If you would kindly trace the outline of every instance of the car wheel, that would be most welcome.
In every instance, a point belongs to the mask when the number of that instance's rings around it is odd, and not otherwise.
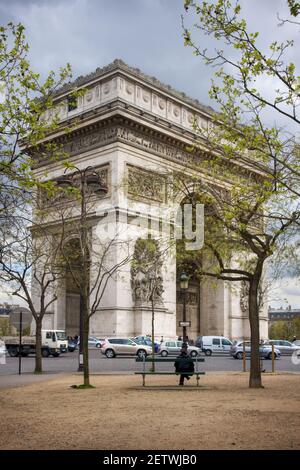
[[[18,348],[10,348],[9,347],[8,352],[11,357],[17,357],[18,355]]]
[[[137,351],[137,355],[140,359],[141,358],[147,357],[147,354],[145,350],[141,349]]]
[[[100,348],[101,346],[100,342],[99,344],[98,342],[96,345],[97,348]]]
[[[111,349],[107,349],[105,353],[106,357],[109,358],[114,358],[115,356],[115,354],[113,350]]]
[[[168,356],[168,352],[166,350],[162,350],[164,351],[160,351],[162,352],[160,353],[162,357],[167,357]]]
[[[52,356],[55,357],[59,357],[60,353],[53,353]]]
[[[50,354],[48,350],[47,349],[43,349],[45,350],[42,350],[42,357],[46,358],[49,357]]]
[[[238,352],[236,355],[236,358],[239,359],[243,359],[243,353],[242,352]]]
[[[212,351],[208,349],[205,350],[205,355],[207,356],[211,356],[212,355]]]
[[[190,356],[192,357],[196,357],[198,355],[197,351],[191,351]]]
[[[271,352],[267,355],[267,359],[270,359],[271,361],[272,357],[272,352]],[[275,352],[274,353],[274,359],[277,359],[277,356]]]

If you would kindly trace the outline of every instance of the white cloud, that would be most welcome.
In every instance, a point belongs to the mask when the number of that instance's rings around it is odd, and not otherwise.
[[[292,308],[300,308],[300,279],[283,279],[273,283],[272,287],[269,293],[269,305],[274,308],[286,307],[290,304]]]

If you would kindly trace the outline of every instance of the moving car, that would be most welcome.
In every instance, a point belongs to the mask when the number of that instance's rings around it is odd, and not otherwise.
[[[173,341],[169,340],[171,341],[165,341],[160,344],[159,350],[159,354],[163,357],[165,357],[169,355],[175,355],[177,356],[180,352],[182,347],[183,341],[177,341],[173,340]],[[187,350],[188,354],[192,357],[195,357],[201,354],[201,349],[195,346],[188,345],[188,349]]]
[[[206,356],[210,356],[214,353],[222,353],[229,354],[230,352],[231,346],[234,344],[229,339],[222,336],[201,336],[203,337],[198,337],[196,341],[196,346],[202,349]]]
[[[242,359],[243,357],[243,347],[244,341],[238,341],[237,343],[233,344],[231,348],[230,353],[235,359]],[[272,359],[272,346],[267,344],[263,344],[259,346],[260,355],[261,357],[267,359]],[[245,352],[248,357],[251,355],[251,345],[250,341],[245,341]],[[274,347],[274,353],[275,359],[280,358],[281,355],[280,350]]]
[[[136,336],[138,337],[130,338],[130,339],[138,344],[145,345],[152,347],[152,342],[151,337],[147,336]],[[155,348],[155,352],[156,354],[159,350],[160,343],[159,343],[155,341],[154,344]]]
[[[274,344],[275,348],[279,350],[282,355],[292,355],[295,351],[300,349],[300,346],[290,342],[286,340],[269,340],[264,344],[268,344],[270,345]]]
[[[102,343],[103,343],[104,339],[101,339],[103,340],[97,338],[93,336],[89,336],[88,340],[88,344],[89,346],[93,346],[99,348],[100,348]]]
[[[112,337],[114,338],[106,338],[102,344],[100,349],[102,354],[105,354],[107,358],[112,358],[118,355],[135,355],[141,358],[146,356],[152,354],[152,347],[144,344],[138,344],[129,338],[118,338]]]
[[[101,348],[101,345],[104,341],[104,339],[100,339],[93,336],[89,336],[88,339],[88,346],[90,347],[94,347]],[[80,342],[80,335],[78,338],[77,346],[79,346]]]

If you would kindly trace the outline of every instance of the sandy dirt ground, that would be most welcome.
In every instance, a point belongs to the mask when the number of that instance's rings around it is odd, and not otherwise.
[[[248,374],[227,373],[223,374],[207,374],[201,381],[201,386],[196,388],[194,378],[183,388],[177,387],[177,378],[166,376],[147,378],[148,386],[142,388],[140,376],[111,376],[100,375],[90,377],[96,389],[82,390],[71,389],[70,385],[80,383],[80,377],[69,375],[16,388],[0,390],[0,418],[1,424],[0,449],[142,449],[147,450],[180,449],[300,449],[300,375],[285,374],[264,376],[265,389],[253,390],[248,389]]]

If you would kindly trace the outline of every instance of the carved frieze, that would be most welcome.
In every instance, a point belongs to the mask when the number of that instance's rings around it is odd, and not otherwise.
[[[145,199],[162,203],[166,203],[166,179],[158,174],[148,171],[132,166],[128,166],[128,170],[127,174],[128,182],[128,195],[134,198],[141,199]]]
[[[117,133],[118,139],[123,141],[132,143],[141,148],[149,150],[163,157],[182,162],[192,161],[193,156],[188,152],[183,150],[180,147],[167,144],[153,137],[144,134],[140,132],[123,127],[119,127]]]
[[[171,144],[158,136],[158,134],[150,135],[146,129],[136,129],[131,127],[127,127],[127,124],[119,123],[121,124],[109,125],[105,128],[101,127],[82,135],[70,134],[64,137],[64,141],[58,142],[61,147],[62,156],[64,153],[66,158],[78,154],[109,144],[116,142],[123,142],[134,146],[166,159],[188,166],[192,167],[196,164],[199,168],[199,161],[206,162],[206,167],[203,163],[202,169],[209,171],[207,154],[201,151],[188,152],[179,140],[177,143],[174,139]],[[220,178],[230,180],[230,175],[237,175],[248,174],[247,170],[243,170],[243,168],[233,165],[229,162],[225,162],[219,161],[218,163],[220,170]],[[45,158],[46,152],[40,148],[34,157],[38,165],[48,164],[50,160]]]
[[[127,128],[124,126],[111,126],[104,129],[99,129],[81,136],[68,136],[68,140],[63,145],[63,151],[67,154],[73,155],[101,146],[118,141],[133,144],[139,148],[148,150],[160,156],[180,162],[185,162],[192,161],[193,157],[190,153],[175,145],[168,144],[156,138],[143,133],[139,131]]]
[[[88,134],[81,136],[72,137],[64,146],[64,152],[71,154],[79,153],[83,151],[88,150],[97,146],[109,143],[116,140],[118,133],[118,127],[110,127],[102,130],[98,130]]]

